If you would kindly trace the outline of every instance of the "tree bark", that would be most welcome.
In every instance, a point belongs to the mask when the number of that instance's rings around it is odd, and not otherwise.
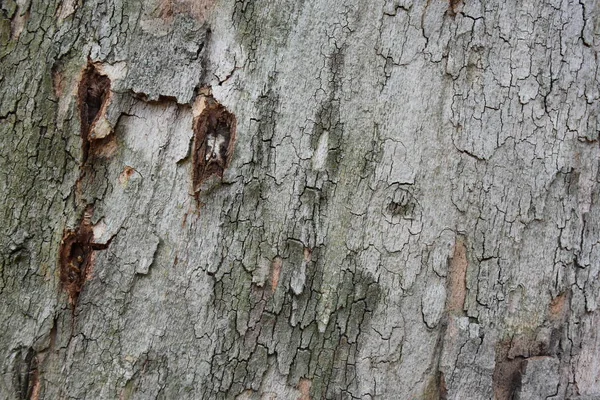
[[[600,3],[594,0],[485,1],[169,0],[4,0],[0,17],[0,187],[0,322],[0,398],[17,399],[590,399],[600,398],[600,179],[598,175]]]

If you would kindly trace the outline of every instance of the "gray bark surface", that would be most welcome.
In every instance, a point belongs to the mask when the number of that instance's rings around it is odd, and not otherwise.
[[[0,12],[0,290],[0,398],[17,399],[600,399],[600,179],[598,175],[600,4],[597,0],[482,1],[172,0],[4,0]]]

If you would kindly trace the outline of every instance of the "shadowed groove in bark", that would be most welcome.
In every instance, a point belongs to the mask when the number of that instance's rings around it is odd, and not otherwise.
[[[99,140],[106,141],[106,137],[99,139],[92,137],[91,134],[94,125],[105,110],[110,93],[111,83],[108,77],[99,73],[93,63],[89,62],[83,72],[78,91],[78,99],[80,114],[82,146],[82,165],[86,164],[91,152],[93,156],[94,147],[102,143],[94,143]]]
[[[39,395],[39,383],[38,360],[37,355],[33,348],[29,347],[30,348],[22,348],[16,351],[14,355],[13,374],[13,383],[15,390],[16,397],[20,400],[32,400],[37,399],[37,395]]]

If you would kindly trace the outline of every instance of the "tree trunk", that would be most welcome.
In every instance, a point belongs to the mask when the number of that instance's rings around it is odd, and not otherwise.
[[[174,0],[3,0],[0,18],[0,175],[1,361],[0,398],[18,399],[600,399],[600,179],[598,175],[600,4],[597,0],[482,1]]]

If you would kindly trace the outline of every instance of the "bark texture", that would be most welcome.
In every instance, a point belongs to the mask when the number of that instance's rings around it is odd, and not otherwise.
[[[0,12],[0,316],[0,397],[11,399],[582,399],[600,399],[600,260],[599,89],[600,3],[595,0],[483,1],[329,0],[4,0]]]

